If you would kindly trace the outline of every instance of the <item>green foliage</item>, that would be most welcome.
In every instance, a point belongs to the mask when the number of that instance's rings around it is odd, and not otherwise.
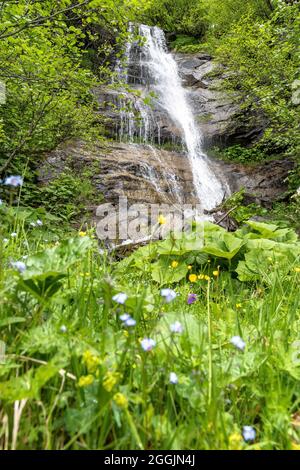
[[[215,148],[210,151],[218,158],[223,160],[237,162],[245,164],[253,164],[257,163],[262,162],[270,158],[270,156],[266,155],[260,146],[256,146],[247,148],[240,145],[232,145],[234,146],[227,147],[223,149]]]
[[[78,219],[83,215],[87,208],[86,205],[92,200],[96,204],[101,202],[102,197],[95,189],[91,181],[91,176],[90,172],[83,172],[80,176],[70,172],[67,173],[63,172],[55,178],[47,185],[39,187],[35,191],[31,191],[31,196],[28,202],[33,205],[38,203],[42,203],[48,212],[70,221]]]
[[[36,158],[43,151],[52,149],[65,140],[72,137],[81,137],[95,139],[101,131],[100,123],[95,117],[94,111],[96,103],[91,90],[99,81],[99,69],[91,71],[90,62],[86,60],[87,50],[93,47],[98,61],[102,55],[101,74],[105,75],[105,61],[111,53],[110,43],[115,42],[119,32],[119,41],[123,40],[127,27],[123,19],[131,19],[132,12],[136,7],[129,5],[127,1],[95,0],[65,0],[58,2],[51,0],[30,2],[23,0],[19,2],[3,1],[0,12],[0,80],[6,84],[7,95],[5,104],[0,105],[0,137],[1,141],[0,162],[0,174],[5,174],[6,170],[17,165],[24,167],[28,160]],[[109,27],[115,31],[108,33],[110,42],[99,38]]]
[[[179,236],[171,235],[164,241],[154,244],[149,252],[143,248],[135,253],[128,259],[119,264],[119,270],[123,270],[123,262],[126,269],[131,265],[140,270],[145,271],[144,259],[148,259],[150,266],[150,272],[152,279],[162,285],[177,283],[186,277],[189,272],[188,265],[196,264],[198,268],[209,267],[208,261],[210,257],[212,270],[218,263],[232,275],[240,274],[239,279],[243,281],[262,279],[261,272],[266,271],[266,261],[276,253],[278,259],[282,259],[289,270],[293,264],[299,259],[300,247],[296,233],[291,228],[280,228],[278,225],[252,221],[248,221],[242,228],[235,233],[228,233],[225,229],[207,222],[203,224],[198,224],[192,233]],[[251,275],[247,273],[246,266],[252,266]],[[175,269],[171,263],[176,262]],[[262,262],[261,267],[259,260]]]
[[[173,237],[143,247],[121,263],[116,263],[105,253],[100,254],[91,232],[83,236],[62,237],[57,243],[43,241],[44,227],[40,227],[41,237],[37,239],[23,217],[15,217],[14,226],[17,236],[9,237],[10,223],[7,208],[1,207],[4,223],[0,229],[0,322],[1,338],[5,345],[5,356],[1,342],[0,371],[0,409],[4,428],[0,435],[0,447],[11,449],[102,449],[109,446],[120,449],[138,449],[151,447],[155,449],[290,449],[300,444],[300,435],[292,417],[297,411],[299,396],[299,362],[298,358],[300,245],[294,232],[276,225],[250,221],[239,231],[232,233],[210,223],[195,227],[195,232],[176,242]],[[172,303],[165,303],[160,294],[160,283],[176,289],[177,297]],[[245,442],[240,434],[244,425],[254,425],[257,435],[254,442]],[[141,338],[153,338],[157,343],[150,353],[141,348]],[[24,259],[27,269],[21,274],[11,267],[11,260]],[[230,341],[237,334],[245,340],[245,350],[236,349]],[[119,317],[125,312],[137,321],[135,326],[126,327]],[[113,295],[124,291],[128,296],[124,306],[113,302]],[[21,413],[17,433],[13,433],[16,409]],[[182,333],[171,333],[170,326],[180,321]],[[190,293],[196,294],[195,302],[189,306],[187,299]],[[176,373],[178,383],[170,384],[170,372]],[[155,275],[166,276],[165,280],[155,279]],[[278,413],[282,424],[278,426]]]
[[[204,12],[202,4],[197,0],[146,0],[145,2],[141,2],[143,6],[141,18],[147,18],[147,22],[159,26],[169,32],[175,32],[181,34],[185,34],[197,37],[202,37],[205,33],[207,25],[203,17],[203,12]]]
[[[299,67],[298,40],[300,32],[299,27],[299,5],[287,5],[281,4],[279,8],[275,10],[271,18],[265,21],[256,21],[252,14],[245,15],[231,27],[230,31],[221,38],[217,50],[218,60],[225,64],[231,72],[228,76],[228,86],[233,90],[238,90],[244,99],[245,108],[250,107],[262,110],[269,121],[263,140],[268,151],[276,153],[287,151],[294,155],[298,153],[299,147],[299,111],[298,106],[293,98],[293,84],[298,77]]]

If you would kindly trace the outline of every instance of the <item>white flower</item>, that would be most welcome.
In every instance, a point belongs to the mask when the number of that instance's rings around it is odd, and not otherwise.
[[[30,226],[32,227],[36,227],[36,223],[32,222],[30,222]]]
[[[3,202],[1,198],[0,201],[0,206],[3,205]]]
[[[60,332],[62,333],[66,333],[67,331],[67,327],[64,325],[63,324],[60,328]]]
[[[4,238],[3,241],[4,244],[8,243],[9,240],[6,238]]]
[[[43,222],[39,219],[36,221],[36,225],[39,226],[43,226]]]
[[[175,323],[170,325],[170,329],[172,333],[174,333],[181,334],[183,331],[183,327],[181,323],[177,321]]]
[[[232,345],[233,345],[238,349],[242,350],[242,352],[245,348],[246,344],[243,339],[239,336],[233,336],[230,341]]]
[[[16,262],[11,262],[11,267],[15,269],[21,273],[22,273],[26,270],[26,266],[25,263],[21,262],[22,261],[18,261]]]
[[[132,318],[130,318],[128,319],[123,323],[128,327],[132,327],[136,325],[136,321]]]
[[[23,178],[20,176],[9,176],[11,177],[7,177],[4,182],[4,185],[7,185],[15,187],[22,186],[23,182]]]
[[[255,429],[251,426],[244,426],[243,429],[243,435],[244,439],[246,442],[250,441],[254,441],[256,437],[256,433]]]
[[[148,352],[152,350],[156,345],[156,343],[153,339],[147,338],[146,338],[141,341],[141,346],[143,350]]]
[[[131,318],[129,314],[126,313],[124,314],[119,317],[122,322],[125,322]]]
[[[170,303],[171,302],[177,297],[177,293],[171,289],[162,289],[161,292],[161,296],[164,297],[166,303]]]
[[[112,299],[114,302],[124,305],[122,304],[126,304],[125,303],[128,298],[127,294],[125,293],[120,293],[116,294]]]
[[[17,237],[17,233],[13,232],[12,234],[11,232],[11,236],[12,238],[16,238]]]
[[[174,384],[178,384],[178,378],[176,374],[177,373],[171,372],[170,375],[169,379],[170,383],[176,385]]]

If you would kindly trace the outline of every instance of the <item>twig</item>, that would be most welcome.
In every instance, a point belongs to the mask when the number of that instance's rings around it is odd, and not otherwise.
[[[235,206],[229,210],[221,219],[216,222],[217,226],[218,225],[227,217],[229,217],[227,216],[239,207],[237,206]]]

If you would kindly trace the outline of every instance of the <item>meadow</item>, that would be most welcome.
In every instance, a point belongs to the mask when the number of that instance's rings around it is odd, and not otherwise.
[[[93,229],[85,231],[65,231],[54,218],[41,209],[27,209],[2,202],[0,206],[0,327],[1,331],[0,376],[0,449],[254,449],[300,449],[300,318],[299,313],[300,243],[294,230],[278,224],[249,221],[233,234],[209,222],[194,226],[192,231],[178,240],[171,234],[166,240],[153,242],[120,261],[111,253],[101,251]],[[157,225],[165,223],[161,217]]]

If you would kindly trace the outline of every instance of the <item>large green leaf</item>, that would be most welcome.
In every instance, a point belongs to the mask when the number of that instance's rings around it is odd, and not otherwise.
[[[166,257],[162,257],[159,261],[152,265],[152,279],[157,282],[161,285],[170,284],[176,282],[178,282],[184,278],[185,278],[188,272],[188,267],[186,263],[181,263],[175,268],[170,267],[170,260]]]
[[[15,401],[30,398],[38,399],[42,388],[53,376],[55,376],[64,365],[64,361],[60,358],[59,360],[54,359],[50,362],[35,369],[31,369],[26,373],[21,376],[13,378],[6,382],[0,383],[0,399],[11,403]]]
[[[218,232],[208,241],[205,240],[205,246],[202,251],[216,257],[224,258],[230,260],[240,251],[245,242],[242,240],[234,236],[233,234],[225,232]]]

